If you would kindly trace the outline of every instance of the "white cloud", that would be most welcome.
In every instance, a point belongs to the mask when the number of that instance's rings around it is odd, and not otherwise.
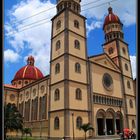
[[[17,54],[25,53],[29,49],[30,51],[28,55],[30,55],[30,54],[34,56],[36,61],[35,65],[39,67],[44,74],[45,75],[49,73],[50,62],[50,55],[51,33],[51,25],[50,18],[52,18],[56,13],[56,8],[47,11],[40,14],[36,16],[34,16],[26,20],[20,21],[25,18],[33,15],[39,12],[56,6],[57,5],[51,3],[50,0],[41,2],[40,0],[24,0],[22,1],[21,1],[10,10],[9,11],[9,17],[10,22],[6,23],[5,26],[6,34],[8,35],[10,44],[14,50],[11,54],[15,54],[17,56],[14,58],[18,58],[20,56]],[[81,8],[84,9],[88,9],[88,10],[82,12],[82,14],[89,18],[93,20],[90,24],[88,22],[87,27],[87,33],[88,33],[96,28],[101,28],[103,23],[104,17],[108,12],[107,9],[108,9],[108,5],[107,4],[103,6],[94,8],[95,9],[89,9],[87,8],[93,6],[98,5],[105,2],[107,2],[103,0],[101,0],[98,2]],[[136,2],[135,0],[124,0],[125,4],[122,5],[122,2],[118,1],[111,3],[111,5],[114,11],[120,18],[123,21],[124,25],[129,25],[135,23],[136,12],[135,8]],[[22,27],[24,26],[45,18],[47,19],[38,23],[40,24],[46,22],[46,23],[41,25],[34,28],[27,27]],[[82,0],[82,4],[83,4],[87,3],[87,0]],[[21,24],[17,23],[15,25],[14,20],[19,21],[21,22],[19,23]],[[16,60],[11,58],[11,62],[16,62]],[[21,32],[18,31],[20,31],[28,28],[31,28],[29,29]],[[93,1],[94,0],[88,0],[88,3]],[[5,56],[6,61],[9,60],[7,55],[7,59]],[[33,25],[32,26],[33,26],[39,24],[37,23]],[[13,32],[15,33],[17,34],[13,34]]]
[[[137,78],[136,77],[136,71],[137,73],[136,68],[136,56],[130,56],[130,58],[132,70],[133,79]]]
[[[118,16],[124,25],[124,26],[128,26],[136,23],[136,0],[123,0],[123,3],[126,3],[124,4],[123,5],[121,0],[116,0],[118,1],[111,2],[110,5],[113,9],[114,14],[118,15]],[[108,13],[108,9],[109,5],[108,2],[111,0],[104,1],[106,0],[101,0],[97,1],[97,2],[92,0],[88,0],[88,3],[92,3],[83,7],[81,7],[83,8],[81,9],[85,11],[82,11],[82,14],[86,16],[88,18],[93,18],[97,20],[95,21],[101,21],[101,19],[103,23],[105,17]],[[87,0],[82,0],[81,4],[83,5],[87,3]],[[107,3],[103,5],[102,5],[103,3]],[[95,7],[96,8],[91,8],[91,7]],[[86,10],[83,9],[88,9]],[[94,3],[95,2],[97,3]],[[102,6],[99,6],[100,5]]]
[[[5,62],[9,62],[14,63],[19,61],[20,57],[21,56],[12,50],[8,49],[4,51],[4,60]]]
[[[87,36],[90,32],[91,31],[97,28],[101,28],[102,26],[102,22],[100,21],[92,21],[92,23],[88,24],[86,24],[87,34]]]
[[[42,2],[39,0],[24,0],[26,1],[22,1],[18,4],[13,7],[12,10],[9,11],[10,22],[8,23],[6,23],[5,29],[9,38],[9,42],[14,50],[18,53],[22,53],[27,51],[28,52],[29,50],[29,54],[27,55],[31,55],[30,54],[34,56],[36,61],[35,62],[35,66],[37,66],[43,73],[45,75],[49,73],[49,69],[50,53],[51,33],[51,23],[50,18],[52,18],[56,13],[56,8],[54,8],[36,16],[34,16],[28,19],[29,20],[23,20],[22,22],[21,20],[33,15],[36,13],[40,12],[55,6],[55,5],[50,2],[49,0],[46,2]],[[43,24],[39,26],[32,28],[29,27],[32,27],[31,26],[23,27],[24,26],[30,24],[39,20],[45,19],[45,18],[47,19],[43,21],[33,25],[32,26],[38,25],[36,24]],[[18,21],[21,21],[21,22],[17,24],[18,23],[13,24],[12,24],[14,20]],[[21,30],[28,29],[26,28],[30,28],[30,29],[26,30],[22,32]],[[16,34],[11,33],[11,31],[15,32]],[[16,24],[16,30],[15,28],[15,24]],[[44,24],[41,23],[46,23]]]

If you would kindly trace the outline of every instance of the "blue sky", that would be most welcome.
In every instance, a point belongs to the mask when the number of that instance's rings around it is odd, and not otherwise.
[[[50,47],[51,31],[51,24],[50,19],[55,15],[56,11],[55,7],[56,1],[54,0],[4,0],[4,26],[5,30],[4,39],[4,83],[9,84],[14,77],[15,73],[22,67],[26,65],[26,60],[29,55],[33,55],[35,58],[35,64],[43,73],[45,75],[49,74]],[[108,14],[109,1],[111,7],[113,8],[113,12],[118,15],[120,19],[123,23],[124,40],[129,44],[129,49],[130,57],[132,65],[132,69],[134,78],[136,77],[136,0],[123,0],[126,5],[122,4],[122,0],[115,0],[110,2],[112,0],[87,0],[82,0],[81,4],[86,6],[82,6],[82,10],[81,14],[87,17],[86,28],[87,26],[87,38],[88,54],[89,56],[98,54],[103,53],[102,45],[104,42],[104,34],[102,28],[105,16]],[[46,11],[37,15],[35,15],[41,11]],[[47,11],[44,10],[52,8]],[[24,19],[28,17],[31,18]]]

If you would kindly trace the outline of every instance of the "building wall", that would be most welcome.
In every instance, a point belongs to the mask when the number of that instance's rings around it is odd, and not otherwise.
[[[93,92],[98,93],[104,95],[112,96],[120,98],[122,98],[121,80],[119,79],[121,78],[119,73],[103,67],[95,64],[91,64],[91,68],[92,82]],[[104,88],[102,80],[104,73],[109,73],[113,79],[113,89],[110,91],[109,91]]]

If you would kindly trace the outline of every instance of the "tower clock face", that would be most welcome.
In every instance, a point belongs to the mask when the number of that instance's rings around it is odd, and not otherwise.
[[[103,81],[102,79],[103,85],[105,88],[105,89],[110,90],[114,89],[113,88],[113,80],[110,74],[106,73],[103,75]]]

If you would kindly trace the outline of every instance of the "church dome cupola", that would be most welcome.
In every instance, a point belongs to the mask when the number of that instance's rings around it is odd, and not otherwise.
[[[115,39],[122,39],[123,41],[123,34],[122,29],[123,25],[119,18],[116,14],[113,13],[113,10],[110,6],[108,9],[108,14],[105,18],[103,26],[103,28],[105,35],[105,41],[108,42],[109,42]]]
[[[27,64],[28,65],[24,66],[17,71],[15,75],[13,80],[12,81],[12,85],[14,85],[18,87],[22,87],[32,82],[42,78],[44,77],[42,73],[38,68],[34,66],[35,60],[33,56],[29,56],[27,60]]]
[[[113,10],[110,6],[108,9],[108,14],[105,18],[103,26],[103,30],[106,25],[115,23],[122,24],[118,16],[113,13]]]

